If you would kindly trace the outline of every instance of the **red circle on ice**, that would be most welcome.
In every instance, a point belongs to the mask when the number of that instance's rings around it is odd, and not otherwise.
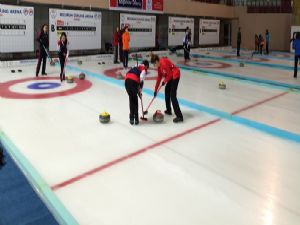
[[[271,56],[281,58],[292,58],[292,54],[286,53],[272,53]]]
[[[223,55],[223,58],[228,59],[236,59],[246,61],[261,62],[265,62],[270,60],[266,58],[259,58],[255,57],[251,58],[253,57],[249,58],[251,57],[242,56],[238,57],[234,55]]]
[[[194,67],[201,68],[210,69],[208,68],[215,69],[221,69],[231,67],[231,65],[226,63],[213,61],[201,60],[196,59],[192,59],[192,60],[186,62],[182,61],[179,61],[178,64]]]
[[[59,78],[55,77],[41,77],[39,78],[28,78],[16,80],[9,81],[4,83],[0,83],[0,96],[5,98],[14,99],[42,99],[67,96],[81,92],[82,92],[88,89],[92,86],[91,82],[87,80],[79,80],[78,78],[74,78],[74,82],[76,85],[75,87],[67,90],[48,93],[20,93],[11,91],[10,88],[11,86],[25,82],[31,81],[52,80],[59,80]]]

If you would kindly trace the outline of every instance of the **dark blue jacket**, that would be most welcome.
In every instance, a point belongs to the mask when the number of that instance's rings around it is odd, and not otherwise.
[[[295,50],[295,55],[300,56],[300,39],[295,39],[293,42],[293,47]]]

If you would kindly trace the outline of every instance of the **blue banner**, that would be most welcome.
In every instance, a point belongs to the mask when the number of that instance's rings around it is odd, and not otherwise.
[[[118,7],[130,8],[141,9],[142,9],[142,0],[118,0]]]

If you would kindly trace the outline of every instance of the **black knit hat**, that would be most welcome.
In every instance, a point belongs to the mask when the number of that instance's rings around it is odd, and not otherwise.
[[[147,60],[143,60],[142,64],[147,67],[149,68],[149,61]]]

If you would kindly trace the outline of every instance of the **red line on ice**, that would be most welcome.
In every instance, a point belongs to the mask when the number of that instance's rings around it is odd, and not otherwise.
[[[221,118],[216,118],[218,119],[215,119],[187,130],[181,133],[177,134],[145,147],[134,152],[126,155],[100,166],[85,172],[79,175],[62,182],[51,187],[52,190],[55,191],[59,189],[63,188],[81,180],[99,172],[100,172],[115,165],[135,157],[155,148],[172,141],[182,137],[199,130],[205,128],[206,128],[221,121]],[[285,95],[289,92],[283,92],[272,97],[265,99],[243,108],[235,111],[230,114],[235,115],[237,114],[245,111],[280,97]]]

